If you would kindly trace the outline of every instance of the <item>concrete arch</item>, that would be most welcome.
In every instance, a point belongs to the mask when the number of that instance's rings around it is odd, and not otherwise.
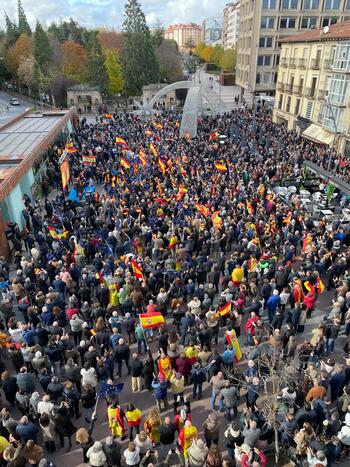
[[[186,137],[187,133],[193,138],[197,136],[198,116],[200,112],[201,102],[201,89],[198,85],[197,87],[191,87],[188,92],[183,110],[183,114],[181,122],[180,131],[180,137]]]
[[[161,97],[172,91],[180,89],[190,89],[190,88],[195,86],[195,83],[191,81],[180,81],[171,84],[158,91],[148,104],[145,105],[144,108],[147,111],[152,111],[154,105],[158,102]]]

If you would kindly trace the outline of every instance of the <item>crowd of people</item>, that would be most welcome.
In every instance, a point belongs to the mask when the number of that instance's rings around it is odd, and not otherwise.
[[[106,115],[93,125],[82,120],[71,135],[66,151],[70,167],[70,185],[62,188],[59,160],[65,146],[58,144],[52,148],[46,183],[55,191],[39,205],[29,196],[23,196],[23,230],[12,224],[13,263],[0,259],[1,319],[0,328],[2,405],[0,415],[0,466],[60,466],[64,447],[70,452],[74,441],[81,447],[81,461],[94,467],[184,465],[192,467],[267,466],[269,457],[276,466],[276,455],[292,458],[296,465],[328,466],[350,457],[350,236],[346,226],[320,219],[316,222],[304,209],[297,194],[288,206],[271,189],[283,180],[301,176],[304,157],[325,164],[330,152],[273,123],[270,114],[261,107],[254,116],[250,110],[238,109],[221,116],[203,118],[194,139],[179,137],[180,114],[166,111],[147,122],[132,114]],[[331,170],[346,178],[349,173],[347,160],[340,155]]]

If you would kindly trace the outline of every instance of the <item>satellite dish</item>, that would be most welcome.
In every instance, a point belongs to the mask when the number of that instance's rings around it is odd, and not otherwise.
[[[325,26],[323,29],[323,33],[326,34],[329,32],[329,26]]]

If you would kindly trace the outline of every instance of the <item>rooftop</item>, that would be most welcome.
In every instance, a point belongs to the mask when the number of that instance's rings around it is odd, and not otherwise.
[[[16,117],[0,127],[0,201],[6,197],[13,187],[13,178],[17,177],[19,179],[33,164],[38,157],[45,152],[62,129],[67,120],[72,117],[74,113],[73,109],[68,110],[46,111],[40,113],[29,110]]]
[[[328,27],[313,29],[300,33],[283,38],[279,39],[281,43],[308,42],[318,42],[334,40],[350,40],[350,21],[346,21],[332,25]]]
[[[78,85],[74,85],[67,88],[67,91],[81,92],[86,91],[99,91],[99,87],[97,86],[93,86],[82,84],[76,84]]]

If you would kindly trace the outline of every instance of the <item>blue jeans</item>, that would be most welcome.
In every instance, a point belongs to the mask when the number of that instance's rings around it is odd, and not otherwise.
[[[218,396],[218,394],[216,394],[213,392],[212,391],[211,402],[210,400],[211,408],[211,409],[215,411],[215,403]],[[222,399],[219,399],[219,411],[223,411],[223,403]]]
[[[334,351],[334,346],[335,340],[331,338],[329,338],[327,342],[327,353],[330,353]]]
[[[238,412],[237,410],[237,406],[230,407],[226,406],[225,409],[226,418],[230,421],[232,421],[231,408],[233,412],[233,417],[237,417]]]
[[[146,340],[144,339],[140,340],[137,340],[138,353],[140,354],[142,350],[142,343],[144,347],[144,353],[146,353],[148,349],[147,348]]]
[[[203,383],[201,382],[197,382],[199,383],[193,383],[193,399],[195,399],[198,392],[198,399],[201,399],[202,397],[202,387]]]

